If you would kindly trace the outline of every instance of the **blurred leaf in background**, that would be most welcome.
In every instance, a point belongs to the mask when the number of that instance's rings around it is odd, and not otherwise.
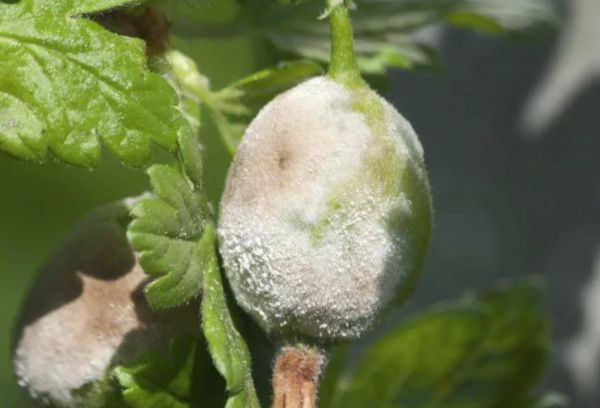
[[[563,29],[557,52],[538,88],[531,98],[523,116],[523,126],[530,136],[540,136],[575,97],[589,83],[600,76],[600,26],[597,21],[600,14],[600,0],[570,0],[568,4],[568,10],[567,23]]]
[[[348,374],[338,377],[337,386],[325,389],[331,394],[324,396],[330,407],[382,407],[411,408],[434,407],[521,408],[538,406],[543,397],[538,397],[538,388],[549,353],[550,339],[546,314],[542,304],[543,292],[539,282],[525,282],[519,284],[507,285],[467,297],[462,300],[437,306],[412,318],[377,341],[366,350]]]
[[[423,29],[442,24],[503,36],[522,35],[536,31],[541,28],[556,25],[559,21],[557,5],[553,0],[360,0],[356,2],[358,10],[352,16],[360,69],[366,74],[383,74],[387,68],[403,68],[408,69],[420,67],[435,68],[439,65],[437,55],[432,46],[420,34]],[[230,21],[204,24],[187,16],[176,16],[173,21],[173,31],[179,35],[204,38],[245,36],[264,39],[283,52],[325,63],[329,60],[329,32],[327,22],[316,18],[323,12],[323,2],[319,0],[305,0],[291,5],[287,2],[275,3],[271,0],[245,0],[243,9],[232,15]]]
[[[0,53],[3,59],[0,68],[0,150],[21,159],[36,162],[44,162],[50,153],[66,163],[92,168],[100,161],[101,141],[121,160],[131,166],[143,166],[149,160],[153,143],[170,150],[174,149],[177,134],[185,123],[174,106],[176,99],[175,91],[157,74],[150,72],[146,64],[145,46],[143,41],[111,33],[100,25],[83,17],[75,18],[82,13],[101,12],[112,7],[125,5],[132,1],[83,2],[75,7],[71,3],[57,2],[51,7],[42,7],[38,1],[25,0],[18,2],[0,3]]]
[[[156,353],[148,353],[140,357],[136,363],[128,366],[120,366],[114,369],[113,375],[123,389],[122,395],[126,406],[133,408],[161,407],[168,408],[192,408],[191,393],[191,381],[194,367],[196,342],[192,337],[181,337],[173,340],[169,358]]]

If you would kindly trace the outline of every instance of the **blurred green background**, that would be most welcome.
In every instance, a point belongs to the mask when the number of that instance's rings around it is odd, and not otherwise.
[[[549,283],[548,310],[554,326],[553,353],[545,386],[569,395],[575,408],[600,407],[600,392],[582,393],[576,383],[577,369],[564,358],[577,335],[583,338],[591,323],[599,321],[600,310],[589,319],[581,295],[600,271],[600,140],[598,136],[600,96],[599,82],[589,82],[537,138],[528,137],[522,127],[523,110],[550,65],[562,32],[541,42],[512,42],[449,30],[436,32],[445,70],[442,74],[392,71],[386,96],[411,121],[424,144],[436,211],[432,250],[417,291],[398,319],[431,303],[459,295],[467,288],[487,287],[498,280],[538,274]],[[92,172],[53,162],[39,167],[0,155],[0,380],[0,407],[18,408],[26,406],[13,377],[10,359],[10,328],[37,267],[46,260],[78,219],[92,207],[146,190],[148,182],[143,172],[125,168],[106,152],[102,165]],[[269,53],[262,44],[243,39],[227,41],[175,41],[174,46],[194,57],[201,71],[210,78],[215,89],[270,62]],[[211,200],[216,203],[229,161],[210,122],[203,122],[202,141],[205,148],[205,179]]]

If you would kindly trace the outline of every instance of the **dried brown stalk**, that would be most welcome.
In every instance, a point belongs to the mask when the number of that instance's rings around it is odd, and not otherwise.
[[[320,350],[302,347],[285,347],[280,350],[275,362],[272,385],[274,394],[273,408],[316,408],[316,398],[319,378],[324,361],[323,355]]]

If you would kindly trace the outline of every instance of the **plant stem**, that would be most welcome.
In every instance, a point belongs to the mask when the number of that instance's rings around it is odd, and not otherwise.
[[[345,85],[352,87],[360,86],[363,82],[356,58],[354,47],[352,28],[348,9],[344,3],[340,4],[336,4],[336,0],[326,0],[327,6],[330,10],[329,18],[331,35],[331,60],[329,68],[328,75],[335,80]]]
[[[296,346],[292,347],[285,347],[280,350],[276,358],[272,382],[274,395],[273,408],[316,408],[316,398],[319,378],[324,361],[324,356],[320,350],[308,348],[301,346]]]

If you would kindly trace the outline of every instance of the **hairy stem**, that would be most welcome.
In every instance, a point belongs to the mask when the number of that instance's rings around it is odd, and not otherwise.
[[[319,378],[324,361],[324,356],[320,350],[297,346],[295,347],[285,347],[281,349],[276,358],[272,382],[274,395],[273,408],[316,408],[316,398]]]
[[[336,0],[326,0],[326,4],[330,10],[329,18],[331,35],[331,60],[328,75],[335,80],[351,87],[360,86],[363,82],[358,65],[354,48],[352,28],[348,9],[344,3],[337,4]]]

